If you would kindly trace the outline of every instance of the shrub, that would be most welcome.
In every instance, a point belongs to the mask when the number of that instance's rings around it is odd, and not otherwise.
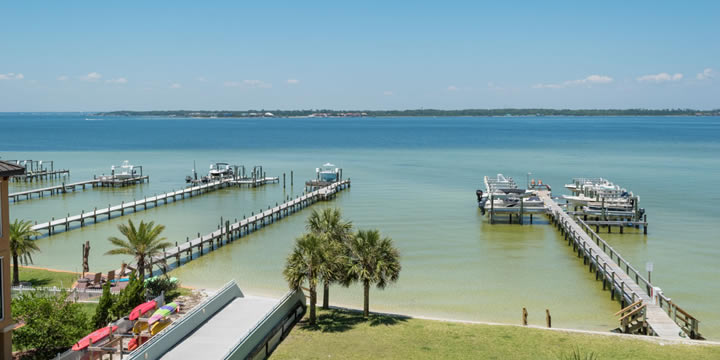
[[[117,295],[116,295],[113,303],[110,309],[110,313],[113,319],[118,319],[126,316],[137,306],[145,302],[145,288],[143,282],[138,279],[134,272],[129,277],[128,286]]]
[[[145,280],[145,286],[148,292],[148,296],[152,298],[158,296],[164,291],[166,295],[172,291],[176,290],[178,287],[178,282],[176,278],[169,278],[165,276],[157,276]]]
[[[96,329],[103,327],[113,320],[110,311],[113,305],[115,299],[114,298],[110,291],[110,284],[108,281],[103,287],[103,291],[102,295],[99,300],[96,312],[92,319],[92,323]]]
[[[35,349],[34,355],[38,358],[52,358],[58,351],[71,346],[80,339],[92,331],[88,317],[79,304],[66,301],[68,295],[65,291],[55,295],[36,292],[23,294],[12,300],[11,304],[14,321],[25,325],[13,331],[13,345],[21,350],[30,350]]]

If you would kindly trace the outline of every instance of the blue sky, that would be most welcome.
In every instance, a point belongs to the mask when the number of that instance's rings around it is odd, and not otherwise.
[[[553,108],[720,108],[720,33],[718,1],[567,1],[374,2],[184,1],[101,2],[97,1],[4,1],[0,3],[0,111],[74,111],[176,109],[306,109],[313,108],[362,109],[542,107]]]

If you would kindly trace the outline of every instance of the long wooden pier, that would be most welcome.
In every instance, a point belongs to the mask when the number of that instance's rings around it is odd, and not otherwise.
[[[583,220],[578,219],[585,229],[568,214],[552,199],[548,191],[538,191],[538,197],[542,199],[547,208],[550,218],[576,252],[596,275],[596,280],[602,280],[604,289],[609,288],[611,299],[618,298],[623,308],[630,304],[627,315],[637,315],[642,310],[644,319],[639,321],[639,326],[646,326],[645,333],[671,339],[680,339],[683,333],[692,338],[702,338],[698,332],[698,321],[677,306],[668,298],[661,293],[655,294],[654,299],[649,295],[658,290],[591,229]]]
[[[173,202],[197,196],[223,188],[232,185],[233,179],[228,178],[222,180],[169,192],[161,195],[150,196],[140,200],[134,200],[131,202],[123,202],[116,206],[109,205],[105,208],[96,208],[92,211],[87,212],[83,211],[78,215],[68,216],[58,219],[52,218],[50,221],[34,225],[32,229],[36,231],[47,231],[48,236],[55,234],[57,226],[65,231],[70,231],[72,223],[78,223],[80,227],[84,227],[87,222],[97,223],[103,219],[110,219],[114,213],[119,213],[120,216],[124,216],[128,212],[134,212],[146,210],[150,204],[155,207],[166,204],[172,200]]]
[[[164,250],[162,255],[153,257],[147,266],[150,271],[153,265],[160,265],[163,270],[167,272],[169,260],[174,262],[176,267],[193,260],[193,248],[197,255],[202,255],[204,251],[208,252],[229,243],[265,226],[273,223],[319,201],[328,200],[334,197],[337,192],[350,187],[350,179],[333,183],[327,186],[287,201],[259,213],[231,224],[229,220],[222,223],[218,230],[202,236],[198,233],[198,237],[193,239],[186,239],[185,243],[175,243],[175,247]],[[184,257],[185,262],[181,262]]]
[[[60,185],[53,186],[22,191],[8,194],[10,195],[7,196],[15,202],[31,199],[35,195],[39,197],[51,196],[81,189],[84,190],[88,186],[94,187],[115,186],[125,186],[149,181],[149,176],[140,176],[137,177],[122,179],[103,177],[90,180],[82,181],[68,184],[64,183]]]
[[[59,178],[65,176],[69,176],[70,170],[68,169],[60,169],[62,170],[40,171],[29,172],[23,175],[12,176],[12,180],[17,181],[28,181],[52,179]]]

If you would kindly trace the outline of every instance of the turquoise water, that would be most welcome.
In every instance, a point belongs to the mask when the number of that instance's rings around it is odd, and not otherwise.
[[[81,269],[81,243],[91,241],[91,271],[116,269],[123,258],[103,255],[110,247],[106,237],[117,235],[116,225],[128,219],[153,220],[168,226],[165,235],[172,242],[215,230],[221,216],[233,220],[302,192],[303,180],[313,177],[315,168],[328,160],[340,166],[354,184],[333,201],[316,206],[338,206],[359,228],[372,227],[393,238],[401,252],[403,268],[399,282],[384,290],[371,292],[371,308],[378,310],[459,319],[519,323],[522,306],[528,308],[531,323],[543,324],[545,308],[550,309],[556,327],[606,330],[618,326],[613,314],[619,307],[576,257],[544,219],[531,226],[489,224],[478,212],[473,191],[481,186],[482,176],[504,173],[524,184],[527,171],[553,186],[556,195],[564,192],[562,186],[575,176],[604,176],[639,194],[651,225],[647,237],[640,232],[602,235],[640,270],[648,260],[656,264],[652,278],[675,302],[701,320],[700,331],[709,338],[720,339],[720,310],[718,306],[720,270],[717,259],[720,253],[714,209],[720,197],[716,183],[720,173],[720,119],[688,117],[648,118],[396,118],[336,119],[210,119],[111,118],[90,122],[82,114],[0,115],[0,130],[14,135],[0,145],[1,159],[44,159],[71,170],[70,182],[87,179],[126,159],[145,168],[151,183],[122,189],[92,189],[11,204],[11,216],[39,222],[182,187],[194,161],[201,172],[212,162],[223,161],[249,166],[262,164],[270,177],[288,173],[287,189],[278,184],[255,189],[227,189],[37,240],[43,251],[35,256],[35,265],[68,270]],[[287,288],[281,274],[284,261],[310,210],[303,211],[173,271],[186,285],[214,289],[233,278],[250,294],[280,296]],[[361,307],[361,288],[332,288],[331,302]],[[52,183],[12,184],[13,191]],[[295,171],[295,187],[289,187],[289,170]]]

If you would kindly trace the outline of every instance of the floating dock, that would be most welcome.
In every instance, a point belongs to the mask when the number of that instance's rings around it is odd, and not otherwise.
[[[186,239],[185,243],[176,244],[175,248],[164,249],[163,254],[152,258],[147,266],[150,271],[153,265],[159,265],[167,272],[168,260],[174,260],[175,268],[192,260],[193,250],[200,255],[213,250],[249,234],[254,231],[273,223],[319,201],[332,199],[338,192],[350,187],[350,179],[333,183],[325,187],[295,198],[253,215],[231,224],[229,220],[225,221],[221,220],[222,224],[217,231],[201,236],[198,232],[198,237],[194,239]],[[180,262],[183,257],[186,262]]]
[[[86,186],[97,187],[104,187],[109,186],[113,187],[118,186],[126,186],[145,182],[149,182],[149,176],[138,176],[140,177],[126,178],[121,179],[117,178],[102,177],[84,181],[66,184],[65,182],[60,185],[27,190],[9,194],[8,197],[15,202],[32,199],[33,195],[41,198],[47,196],[51,196],[66,193],[71,191],[84,190]]]

